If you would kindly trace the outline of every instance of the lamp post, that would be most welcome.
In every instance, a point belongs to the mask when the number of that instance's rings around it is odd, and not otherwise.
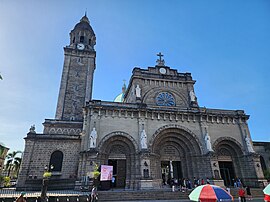
[[[48,170],[48,166],[47,165],[44,167],[44,171],[42,183],[41,198],[41,202],[46,202],[46,197],[48,185],[49,179],[51,176],[51,172],[49,171],[52,171],[54,167],[53,165],[50,165],[50,170]]]

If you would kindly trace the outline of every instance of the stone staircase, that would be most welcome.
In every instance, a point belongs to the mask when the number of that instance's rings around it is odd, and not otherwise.
[[[191,191],[184,192],[177,191],[173,192],[169,189],[164,189],[166,190],[145,190],[127,191],[123,190],[105,191],[99,191],[99,201],[120,201],[118,200],[125,201],[129,201],[148,200],[171,200],[188,199],[188,195],[189,195]],[[253,197],[256,198],[263,198],[264,196],[262,189],[256,188],[252,188],[251,191]],[[238,189],[236,188],[231,188],[231,193],[235,199],[238,199]]]
[[[132,201],[157,200],[174,200],[174,201],[183,199],[184,200],[189,200],[188,195],[190,194],[191,190],[183,193],[179,191],[172,192],[172,189],[164,188],[166,189],[154,190],[129,190],[117,189],[106,191],[98,191],[99,201]],[[85,202],[90,201],[89,198],[90,191],[85,192],[81,192],[69,190],[65,191],[49,191],[48,193],[49,197],[48,202],[77,202],[81,201]],[[0,202],[13,202],[18,197],[20,192],[9,190],[0,190]],[[27,192],[27,202],[40,202],[40,192]],[[256,188],[252,188],[251,191],[253,198],[263,198],[264,196],[262,189]],[[238,189],[233,187],[230,191],[234,197],[237,202],[238,200]]]
[[[178,191],[174,192],[166,190],[149,190],[145,191],[141,190],[131,191],[121,191],[118,190],[114,191],[100,191],[98,192],[99,196],[99,201],[120,201],[118,200],[125,201],[136,201],[141,200],[139,201],[146,200],[171,200],[188,199],[188,196],[190,192],[183,192],[185,193]]]
[[[263,194],[262,188],[251,188],[251,193],[253,198],[263,198],[264,196],[264,192]],[[238,188],[232,188],[230,192],[232,194],[235,199],[239,197],[238,194]]]

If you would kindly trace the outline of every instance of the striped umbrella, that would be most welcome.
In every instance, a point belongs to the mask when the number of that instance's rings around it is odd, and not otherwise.
[[[266,201],[270,201],[270,184],[268,184],[264,189],[263,191],[265,195],[264,200]]]
[[[233,196],[229,194],[226,190],[218,186],[208,184],[206,185],[202,185],[195,188],[189,195],[190,200],[195,201],[207,202],[224,201],[233,201]]]

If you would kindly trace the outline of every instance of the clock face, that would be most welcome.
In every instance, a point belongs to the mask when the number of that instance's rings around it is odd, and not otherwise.
[[[84,44],[79,43],[78,45],[77,43],[77,47],[79,50],[83,50],[85,48]]]
[[[159,72],[162,74],[166,74],[166,69],[162,67],[162,68],[159,69]]]
[[[167,92],[162,92],[158,94],[156,98],[156,104],[159,106],[175,106],[175,100],[172,94],[171,94]]]

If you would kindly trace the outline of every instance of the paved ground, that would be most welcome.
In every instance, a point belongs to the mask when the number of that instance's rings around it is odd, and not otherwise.
[[[192,202],[189,200],[184,199],[180,200],[152,200],[136,201],[137,202]],[[247,199],[247,202],[262,202],[264,201],[263,198],[255,198],[257,199],[253,199],[249,201]],[[117,201],[120,202],[136,202],[134,201]],[[237,200],[239,199],[235,200],[235,202],[239,201]],[[112,201],[105,201],[108,202],[112,202]],[[113,202],[116,202],[114,200]]]
[[[87,192],[80,192],[69,190],[65,190],[61,191],[48,191],[47,195],[48,194],[50,196],[56,196],[54,195],[61,196],[67,196],[65,195],[74,196],[80,196],[90,194]],[[0,200],[1,198],[10,197],[17,197],[21,194],[20,193],[19,191],[15,191],[15,189],[0,189]],[[181,199],[177,200],[146,200],[120,201],[116,201],[119,202],[190,202],[190,200],[186,199]],[[35,197],[40,196],[40,191],[34,192],[36,191],[28,191],[27,193],[27,197]],[[254,198],[253,200],[249,201],[247,199],[247,202],[264,202],[263,198]],[[123,191],[121,190],[115,190],[112,192]],[[235,202],[238,202],[238,198],[235,198]],[[116,202],[114,201],[105,201],[108,202]],[[0,201],[1,202],[1,199]]]

